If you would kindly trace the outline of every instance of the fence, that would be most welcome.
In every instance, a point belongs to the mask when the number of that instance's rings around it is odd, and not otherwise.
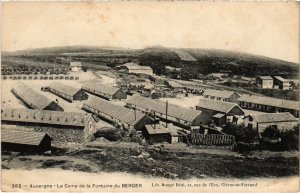
[[[189,138],[192,144],[201,145],[221,145],[219,146],[226,145],[230,145],[234,144],[235,140],[235,137],[231,135],[213,134],[197,134],[193,133],[189,135]]]
[[[79,80],[79,77],[75,76],[65,75],[4,75],[0,77],[2,77],[2,80],[8,80],[6,79],[13,80]]]

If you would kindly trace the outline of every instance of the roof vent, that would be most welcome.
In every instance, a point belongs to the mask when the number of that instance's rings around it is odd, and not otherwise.
[[[59,121],[59,117],[58,116],[57,121]]]
[[[36,119],[36,116],[34,114],[33,119]]]
[[[65,120],[67,123],[68,119],[68,118],[66,118]]]
[[[50,121],[52,118],[50,114],[49,119]]]
[[[21,118],[21,115],[19,113],[19,118]]]

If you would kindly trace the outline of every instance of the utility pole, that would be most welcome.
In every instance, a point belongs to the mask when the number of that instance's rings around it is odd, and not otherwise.
[[[154,113],[154,129],[156,129],[156,121],[155,110]]]
[[[168,100],[166,100],[166,128],[168,128]]]
[[[134,108],[134,112],[135,120],[133,121],[136,121],[136,108]]]

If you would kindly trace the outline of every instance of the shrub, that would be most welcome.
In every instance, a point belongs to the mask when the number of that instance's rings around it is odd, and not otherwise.
[[[278,139],[280,136],[280,132],[277,128],[270,126],[266,128],[261,134],[262,137],[266,137],[272,139]]]
[[[109,140],[114,141],[120,140],[122,137],[120,131],[120,129],[114,128],[101,128],[101,130],[98,130],[94,135],[95,138],[98,138],[103,137]]]
[[[234,125],[230,123],[229,123],[224,127],[223,132],[228,134],[231,135],[235,136],[236,141],[239,142],[243,142],[250,143],[255,141],[255,139],[258,135],[257,131],[254,130],[250,128],[246,127],[242,125]]]
[[[284,149],[289,150],[299,150],[299,125],[295,127],[291,130],[285,131],[280,133],[281,143]]]

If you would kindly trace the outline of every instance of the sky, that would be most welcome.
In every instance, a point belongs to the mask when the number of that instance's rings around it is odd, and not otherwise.
[[[2,51],[12,51],[33,48],[60,46],[85,45],[100,46],[114,46],[128,48],[142,48],[155,45],[159,45],[167,47],[190,48],[207,48],[224,49],[261,55],[284,60],[299,63],[299,8],[298,3],[292,2],[197,2],[193,1],[189,2],[182,1],[178,2],[171,1],[165,2],[143,2],[131,1],[127,2],[114,1],[110,2],[2,2]]]

